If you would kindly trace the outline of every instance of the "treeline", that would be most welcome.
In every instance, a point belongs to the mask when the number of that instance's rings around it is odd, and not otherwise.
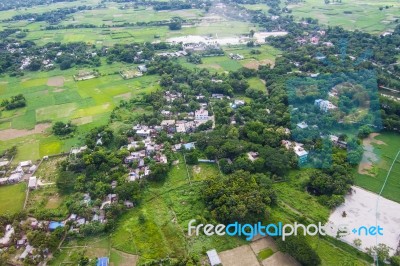
[[[4,20],[2,20],[6,22],[24,20],[33,20],[39,22],[43,21],[47,22],[51,24],[55,24],[58,23],[63,20],[67,17],[67,15],[75,13],[84,10],[91,10],[92,8],[93,7],[89,6],[84,5],[84,6],[73,7],[69,8],[61,8],[54,10],[42,13],[43,14],[33,13],[29,13],[16,15],[9,19]]]
[[[382,97],[381,96],[380,101],[382,112],[381,111],[383,121],[383,125],[386,130],[391,130],[399,132],[400,130],[400,102],[393,100],[390,99],[386,97]]]
[[[74,2],[77,0],[38,0],[20,1],[19,1],[0,0],[0,10],[4,10],[17,9],[27,8],[39,5],[47,5],[52,3],[65,2]]]

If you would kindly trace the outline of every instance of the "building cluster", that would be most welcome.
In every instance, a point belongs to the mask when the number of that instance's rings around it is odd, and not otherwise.
[[[35,172],[37,168],[37,166],[33,164],[32,165],[32,161],[24,161],[19,163],[17,167],[12,171],[10,173],[8,176],[0,178],[0,185],[10,184],[19,183],[17,182],[23,181],[25,173],[29,174]]]
[[[231,59],[236,60],[243,60],[244,58],[244,56],[243,55],[230,53],[229,56]]]
[[[39,250],[30,245],[27,235],[28,231],[36,231],[40,230],[48,233],[50,232],[49,225],[52,223],[48,221],[39,221],[34,218],[30,217],[25,220],[19,222],[20,227],[26,230],[17,233],[16,229],[11,224],[7,224],[4,228],[4,232],[2,237],[0,239],[0,252],[8,249],[14,247],[17,251],[17,255],[14,259],[22,261],[29,258],[40,260],[46,259],[50,254],[48,249]]]
[[[297,157],[300,164],[303,164],[307,162],[308,158],[308,152],[303,148],[304,144],[287,140],[282,140],[282,145],[288,150],[293,150]]]
[[[176,57],[183,57],[189,54],[185,51],[178,51],[176,52],[168,52],[158,53],[157,55],[159,56],[171,58]]]

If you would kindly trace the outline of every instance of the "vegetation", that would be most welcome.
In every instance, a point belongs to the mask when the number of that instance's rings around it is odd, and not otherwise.
[[[10,97],[12,98],[10,99],[4,99],[1,104],[0,106],[4,108],[6,110],[11,110],[24,107],[26,106],[26,101],[25,97],[21,94],[18,95]]]
[[[204,193],[206,203],[212,214],[217,220],[227,224],[234,222],[245,223],[250,223],[264,220],[268,217],[267,208],[276,201],[275,195],[272,189],[270,178],[262,174],[258,174],[252,175],[248,172],[238,171],[228,176],[222,177],[216,177],[206,182],[206,186],[207,188]]]
[[[59,121],[54,124],[52,128],[53,133],[58,136],[64,136],[68,135],[72,133],[76,130],[76,126],[71,123],[72,122],[64,123]]]
[[[299,262],[304,265],[319,265],[321,262],[321,260],[316,252],[310,246],[302,235],[292,236],[288,238],[284,241],[282,239],[278,239],[276,242],[279,249],[283,252],[289,253],[294,258]]]

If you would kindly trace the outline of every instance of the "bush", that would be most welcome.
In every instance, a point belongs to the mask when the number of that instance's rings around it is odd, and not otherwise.
[[[66,124],[62,122],[57,122],[53,125],[52,129],[53,133],[58,136],[64,136],[68,135],[72,133],[76,130],[76,126],[72,124],[71,123],[71,122],[66,123]]]
[[[278,247],[280,251],[290,254],[294,258],[303,265],[310,266],[316,266],[320,264],[321,260],[318,255],[311,247],[306,240],[304,236],[299,235],[297,236],[292,236],[288,238],[283,241],[280,237],[276,242]]]

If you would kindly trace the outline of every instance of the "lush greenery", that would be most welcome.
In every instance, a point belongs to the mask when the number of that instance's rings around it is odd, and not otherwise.
[[[206,189],[204,192],[206,203],[212,214],[216,219],[226,224],[233,222],[255,222],[267,219],[268,215],[267,211],[267,207],[274,203],[276,200],[272,185],[270,178],[262,174],[258,174],[252,175],[248,172],[238,171],[230,175],[222,177],[218,176],[206,182]]]

